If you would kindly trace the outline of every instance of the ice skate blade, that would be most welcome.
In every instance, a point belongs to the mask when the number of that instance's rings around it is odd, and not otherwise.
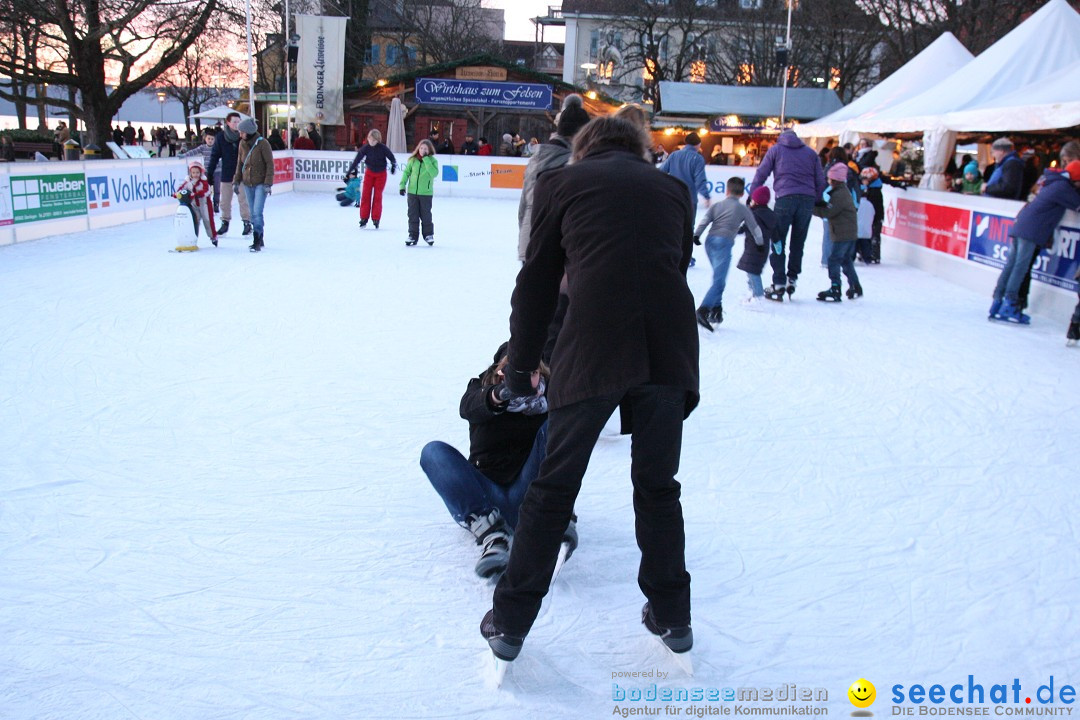
[[[565,564],[569,551],[569,543],[563,542],[560,546],[559,552],[554,570],[552,575],[551,586],[555,583],[558,578],[564,564]]]
[[[673,660],[678,667],[689,677],[694,677],[694,672],[693,663],[691,658],[689,652],[680,653],[676,653],[669,648],[658,636],[654,636],[659,644],[663,647],[666,652]]]
[[[1066,347],[1074,347],[1077,345],[1078,341],[1075,339],[1068,339],[1066,342]]]
[[[493,663],[490,674],[490,681],[494,688],[498,689],[501,688],[510,665],[511,661],[502,660],[493,654],[491,656]]]

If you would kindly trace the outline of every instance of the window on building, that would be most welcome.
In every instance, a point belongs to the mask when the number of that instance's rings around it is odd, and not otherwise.
[[[398,63],[399,47],[395,45],[387,45],[386,50],[385,64],[388,66],[394,66]]]
[[[365,64],[374,64],[376,65],[380,63],[380,45],[373,43],[368,49],[364,57]]]
[[[595,61],[598,56],[600,36],[599,30],[594,29],[590,31],[589,58],[590,61]]]
[[[417,49],[413,47],[406,47],[405,50],[406,50],[409,64],[415,65],[417,61]]]
[[[754,65],[749,63],[741,63],[739,66],[736,79],[737,85],[748,85],[752,83],[754,78]]]
[[[753,10],[754,9],[761,9],[762,5],[762,0],[740,0],[740,7],[743,9]]]

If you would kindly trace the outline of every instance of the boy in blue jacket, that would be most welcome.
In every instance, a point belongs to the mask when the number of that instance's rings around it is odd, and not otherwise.
[[[1034,257],[1041,249],[1052,246],[1055,228],[1067,209],[1080,211],[1080,195],[1075,186],[1080,180],[1080,161],[1069,162],[1064,172],[1048,170],[1044,173],[1042,190],[1021,209],[1009,233],[1014,242],[995,287],[988,320],[1000,320],[1029,325],[1030,317],[1022,312],[1018,302],[1019,289],[1024,276]]]

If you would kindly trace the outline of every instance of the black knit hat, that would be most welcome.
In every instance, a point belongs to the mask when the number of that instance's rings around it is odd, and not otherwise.
[[[559,135],[570,139],[591,120],[581,103],[580,96],[570,94],[564,101],[564,106],[559,115],[556,130]]]

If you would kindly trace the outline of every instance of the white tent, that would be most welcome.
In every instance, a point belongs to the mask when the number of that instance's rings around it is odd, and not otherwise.
[[[1080,124],[1080,60],[1034,82],[1000,97],[990,98],[986,102],[967,109],[948,113],[945,117],[946,126],[955,130],[988,131],[1030,131],[1073,127]]]
[[[224,120],[228,114],[235,112],[239,114],[242,120],[249,118],[250,116],[232,109],[226,105],[222,105],[199,113],[190,115],[188,119],[215,120]]]
[[[879,113],[858,118],[850,123],[847,129],[867,133],[925,132],[935,128],[945,128],[945,115],[950,112],[966,110],[1008,95],[1022,87],[1042,82],[1046,77],[1080,60],[1080,15],[1064,0],[1050,0],[1045,6],[973,60],[918,96]]]
[[[845,132],[852,120],[884,111],[925,91],[934,78],[944,81],[948,76],[971,61],[974,57],[956,38],[951,32],[946,32],[916,56],[867,92],[836,112],[812,122],[798,125],[794,129],[800,137],[825,137],[838,136]]]

